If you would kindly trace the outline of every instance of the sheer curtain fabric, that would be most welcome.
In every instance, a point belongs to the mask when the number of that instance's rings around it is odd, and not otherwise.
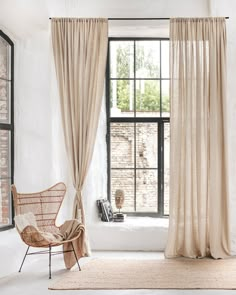
[[[76,191],[76,195],[74,201],[73,217],[77,219],[80,212],[82,221],[85,223],[82,195],[81,193],[91,160],[93,152],[100,111],[104,85],[108,38],[108,24],[107,19],[87,19],[65,18],[55,18],[51,20],[52,41],[56,72],[60,97],[62,119],[65,141],[74,187]],[[84,252],[88,252],[88,247],[85,246]]]
[[[170,185],[170,218],[168,240],[165,254],[167,258],[182,256],[194,258],[208,256],[216,258],[223,258],[230,254],[229,220],[228,211],[227,157],[226,140],[226,118],[225,114],[226,100],[226,27],[224,18],[204,18],[184,19],[178,18],[170,20],[170,30],[171,106]]]

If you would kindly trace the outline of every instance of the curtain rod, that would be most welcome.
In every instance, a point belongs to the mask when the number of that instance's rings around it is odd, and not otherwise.
[[[170,20],[170,18],[108,18],[108,22],[110,19],[111,21],[124,20]],[[229,19],[229,17],[225,17],[225,19]],[[52,18],[50,17],[49,19],[51,20]]]
[[[170,20],[170,18],[108,18],[108,20]],[[225,19],[229,19],[229,17],[225,17]]]

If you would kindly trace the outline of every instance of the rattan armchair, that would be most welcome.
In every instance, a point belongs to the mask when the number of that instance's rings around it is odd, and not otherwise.
[[[33,193],[18,193],[14,184],[12,186],[12,190],[14,202],[15,216],[20,216],[30,214],[35,217],[36,224],[28,225],[21,231],[17,225],[15,225],[24,243],[28,246],[19,270],[20,273],[27,255],[47,253],[49,256],[49,279],[51,279],[51,255],[60,254],[67,252],[72,252],[79,268],[81,270],[79,262],[72,242],[80,238],[83,234],[84,228],[82,224],[76,234],[68,239],[62,239],[60,236],[59,226],[58,228],[55,223],[60,208],[66,192],[66,187],[64,183],[58,183],[44,191]],[[52,247],[64,245],[66,243],[70,243],[71,247],[67,247],[67,251],[62,250],[60,251],[52,251]],[[29,253],[29,247],[47,248],[47,250]]]

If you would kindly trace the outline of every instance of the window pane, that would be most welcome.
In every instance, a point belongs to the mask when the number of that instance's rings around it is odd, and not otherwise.
[[[0,130],[0,178],[6,178],[10,177],[11,173],[11,163],[10,154],[11,156],[10,149],[11,151],[10,142],[10,132],[7,130]]]
[[[11,50],[9,45],[1,36],[0,39],[0,78],[8,79],[12,78],[10,76],[10,50]]]
[[[136,41],[136,77],[139,78],[159,78],[160,76],[160,41]]]
[[[165,117],[170,117],[170,104],[169,87],[169,80],[163,80],[161,81],[162,85],[162,116]]]
[[[118,209],[116,209],[115,200],[115,193],[117,189],[122,189],[124,192],[124,197],[125,197],[123,209],[122,207],[121,212],[133,212],[134,210],[134,170],[111,170],[111,201],[112,207],[114,211],[118,211]]]
[[[111,168],[133,168],[134,166],[134,123],[111,123],[110,128],[111,153]]]
[[[157,168],[157,158],[158,149],[157,151],[158,141],[157,130],[158,126],[157,123],[137,123],[136,126],[136,164],[137,168]]]
[[[134,76],[134,42],[132,41],[113,41],[115,42],[110,42],[110,74],[111,78],[133,78]]]
[[[169,214],[169,187],[170,169],[169,163],[170,157],[170,125],[169,123],[165,123],[164,126],[164,214],[167,215]]]
[[[156,80],[137,80],[136,83],[136,116],[139,117],[159,117],[160,115],[160,82]]]
[[[11,189],[10,191],[11,182],[9,178],[5,178],[7,179],[0,179],[0,227],[1,227],[13,224],[12,223],[11,202]]]
[[[111,117],[133,117],[134,115],[134,85],[133,81],[127,80],[112,80],[110,84],[110,104],[111,108],[110,111]]]
[[[157,198],[157,190],[158,192],[157,183],[157,170],[137,170],[136,175],[136,181],[137,185],[136,194],[136,211],[139,212],[157,212],[158,205]]]
[[[0,79],[0,123],[10,123],[10,82],[5,81]]]
[[[161,68],[162,72],[161,74],[162,78],[170,78],[169,75],[169,41],[161,41],[161,63],[162,67]]]

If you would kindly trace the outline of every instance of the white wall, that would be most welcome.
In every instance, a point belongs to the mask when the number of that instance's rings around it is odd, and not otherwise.
[[[35,189],[41,189],[46,185],[50,185],[52,172],[51,164],[53,156],[52,143],[52,121],[51,117],[52,111],[52,107],[50,97],[50,65],[48,52],[49,44],[48,45],[49,35],[47,32],[35,32],[35,35],[30,39],[17,41],[15,48],[15,140],[15,179],[18,191],[27,190],[31,191]]]
[[[234,99],[234,80],[236,61],[236,16],[232,8],[236,8],[233,0],[218,0],[209,2],[204,0],[138,0],[99,0],[89,0],[85,2],[81,0],[20,0],[1,0],[0,19],[0,27],[11,35],[15,41],[16,46],[15,79],[15,128],[16,132],[15,141],[15,183],[20,191],[31,191],[40,190],[58,181],[65,181],[69,189],[60,220],[70,216],[74,194],[71,184],[68,169],[59,114],[60,112],[50,41],[50,22],[47,17],[60,16],[93,17],[158,17],[187,16],[209,16],[209,3],[212,15],[231,16],[228,21],[229,59],[229,92],[228,103],[229,109],[230,163],[230,181],[231,207],[236,209],[236,186],[233,178],[236,171],[236,156],[234,152],[236,141],[236,133],[234,113],[236,106]],[[106,127],[105,100],[104,101],[101,114],[94,154],[84,189],[85,206],[91,239],[91,244],[94,249],[117,249],[163,250],[166,242],[167,232],[166,224],[162,226],[157,219],[149,228],[131,223],[114,227],[110,225],[99,223],[96,211],[95,199],[106,197],[106,162],[106,143],[105,139]],[[234,249],[236,247],[236,218],[232,216]],[[148,32],[149,28],[147,26],[144,30]],[[141,237],[145,231],[145,238]]]

